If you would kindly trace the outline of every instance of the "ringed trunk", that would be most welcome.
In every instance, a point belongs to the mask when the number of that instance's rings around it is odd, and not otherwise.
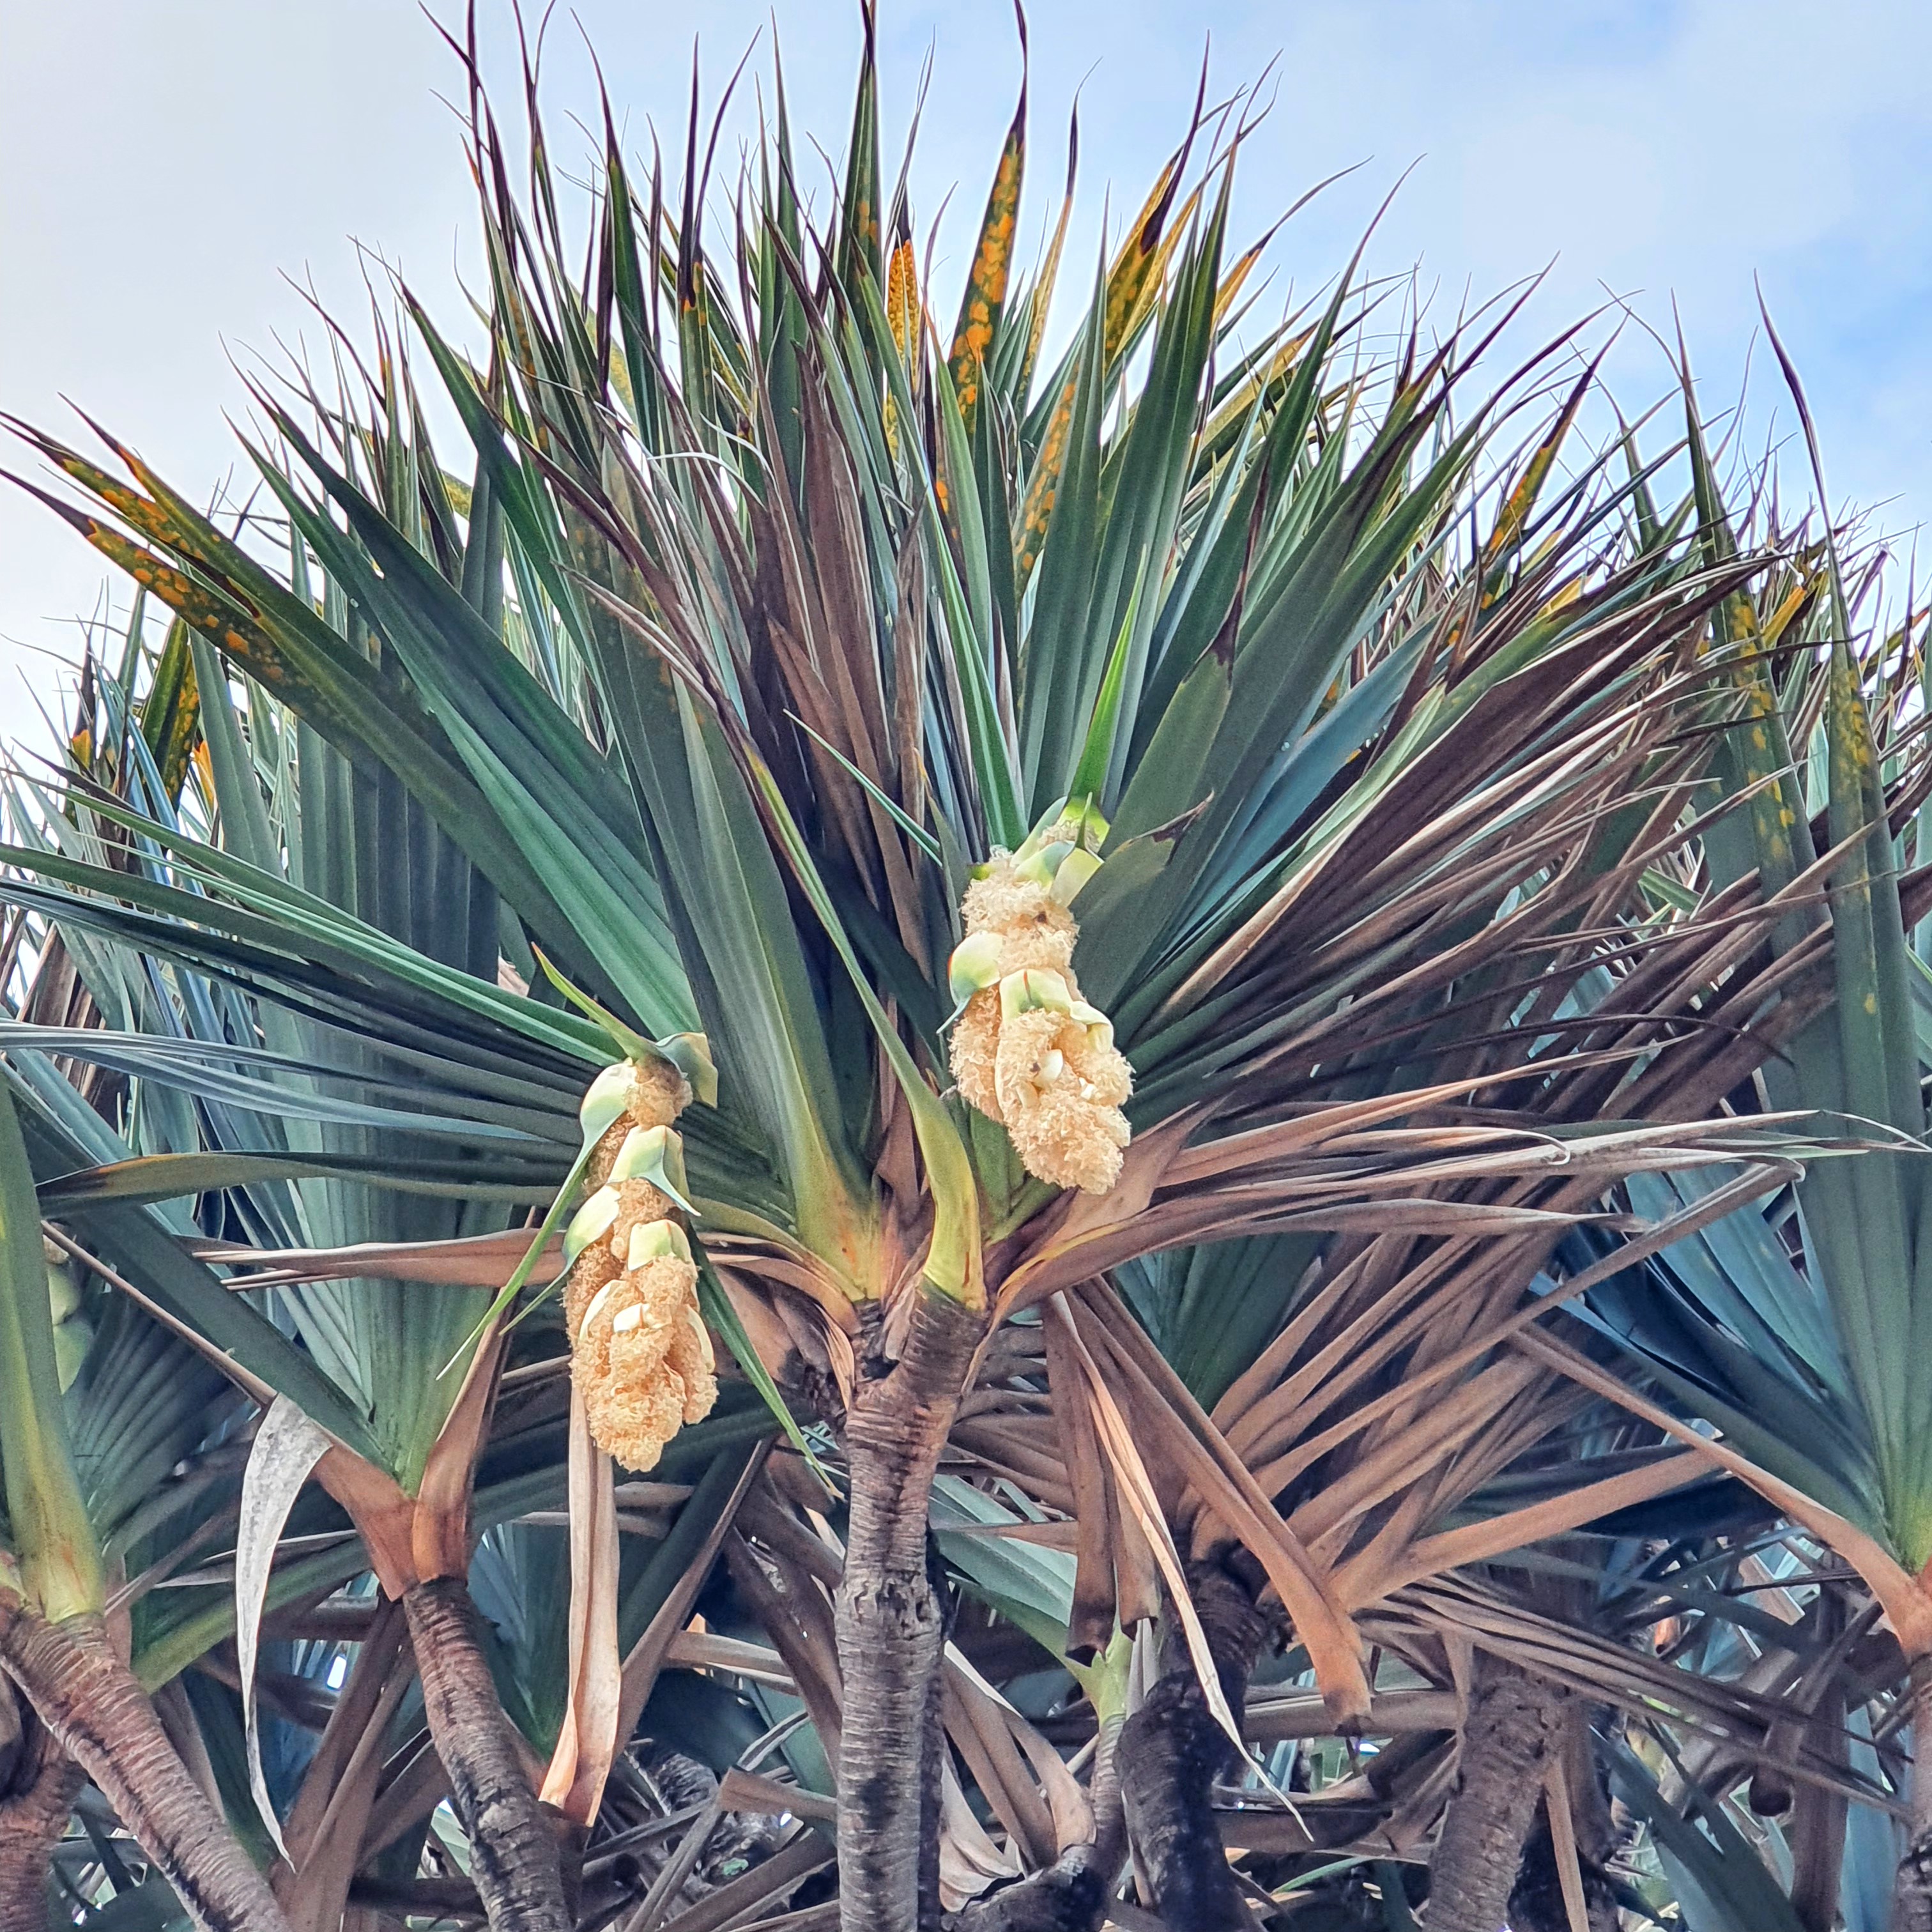
[[[926,1743],[933,1683],[944,1655],[945,1611],[928,1569],[927,1526],[929,1490],[982,1324],[979,1316],[920,1286],[903,1358],[856,1391],[844,1431],[852,1490],[845,1569],[836,1601],[836,1630],[842,1684],[842,1724],[838,1774],[841,1932],[908,1932],[936,1902],[936,1886],[921,1886],[923,1841],[938,1827],[926,1805]]]
[[[1574,1696],[1565,1700],[1563,1771],[1588,1932],[1618,1932],[1619,1907],[1606,1868],[1618,1844],[1606,1784],[1592,1742],[1592,1707]],[[1512,1932],[1573,1932],[1573,1920],[1564,1893],[1564,1878],[1546,1795],[1524,1847],[1507,1918]],[[1835,1858],[1831,1865],[1834,1889],[1838,1868]]]
[[[918,1880],[918,1924],[921,1932],[938,1932],[943,1918],[939,1836],[937,1823],[940,1814],[946,1748],[943,1714],[944,1672],[936,1666],[928,1679],[920,1754],[921,1824]],[[928,1528],[928,1565],[935,1593],[944,1592],[944,1564]],[[942,1594],[941,1653],[950,1635],[947,1606]]]
[[[0,1603],[0,1665],[17,1682],[52,1737],[93,1780],[171,1886],[202,1932],[286,1932],[286,1922],[265,1880],[176,1753],[137,1680],[112,1649],[100,1616],[86,1614],[52,1624],[24,1608]]]
[[[432,1736],[450,1778],[452,1807],[471,1844],[472,1880],[494,1932],[572,1932],[559,1839],[520,1761],[480,1642],[478,1615],[464,1580],[446,1576],[418,1583],[405,1592],[403,1600]]]
[[[1431,1864],[1428,1922],[1432,1932],[1500,1932],[1505,1924],[1526,1844],[1544,1791],[1546,1770],[1564,1752],[1567,1698],[1562,1690],[1496,1659],[1484,1657],[1462,1735],[1457,1786],[1450,1801]]]
[[[74,1802],[84,1782],[84,1774],[26,1706],[10,1715],[14,1701],[11,1685],[0,1676],[0,1928],[38,1932],[49,1924],[48,1888],[52,1852],[66,1828]]]
[[[1227,1857],[1211,1804],[1214,1780],[1240,1762],[1234,1745],[1210,1711],[1177,1621],[1170,1616],[1162,1636],[1162,1674],[1124,1728],[1120,1743],[1125,1814],[1133,1846],[1153,1888],[1156,1911],[1168,1925],[1193,1932],[1250,1932],[1252,1920]],[[1190,1589],[1228,1708],[1238,1713],[1244,1705],[1247,1682],[1268,1629],[1252,1590],[1225,1568],[1205,1564],[1190,1568]]]
[[[1911,1726],[1912,1753],[1909,1838],[1897,1871],[1892,1920],[1892,1932],[1932,1932],[1932,1765],[1925,1761],[1932,1754],[1932,1659],[1915,1659],[1912,1667],[1913,1715]]]
[[[1516,1883],[1508,1903],[1507,1922],[1512,1932],[1573,1932],[1573,1923],[1563,1891],[1563,1880],[1546,1805],[1540,1808],[1523,1850]],[[1580,1847],[1578,1862],[1588,1932],[1618,1932],[1620,1916],[1617,1898],[1600,1864],[1593,1862]]]

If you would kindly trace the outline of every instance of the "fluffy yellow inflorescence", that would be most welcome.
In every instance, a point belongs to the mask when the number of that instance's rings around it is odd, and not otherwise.
[[[1096,1048],[1082,1020],[1042,1006],[1003,1018],[995,1066],[996,1091],[1007,1131],[1030,1174],[1057,1185],[1098,1194],[1110,1191],[1118,1178],[1131,1131],[1119,1103],[1126,1099],[1132,1081],[1124,1058],[1110,1043]]]
[[[574,1378],[592,1434],[601,1447],[632,1471],[646,1472],[658,1463],[664,1445],[682,1425],[703,1419],[717,1398],[714,1353],[697,1305],[698,1274],[671,1197],[642,1174],[626,1172],[634,1152],[654,1146],[659,1166],[677,1138],[668,1131],[692,1093],[676,1068],[652,1060],[636,1065],[625,1095],[625,1112],[600,1138],[586,1173],[593,1191],[572,1226],[586,1237],[567,1277],[564,1299]]]
[[[973,880],[965,894],[962,911],[969,938],[984,934],[997,937],[998,976],[1034,968],[1057,971],[1070,978],[1072,956],[1078,928],[1070,910],[1053,902],[1048,886],[1015,878],[1011,855],[996,850],[986,877]],[[996,1120],[1005,1118],[997,1092],[995,1071],[1000,1029],[1000,992],[998,980],[972,994],[952,1033],[951,1066],[962,1093],[970,1105]]]
[[[1121,1108],[1132,1091],[1132,1072],[1105,1015],[1082,1000],[1072,962],[1079,929],[1060,885],[1064,867],[1052,871],[1024,848],[1018,855],[998,850],[968,889],[962,908],[968,938],[954,956],[956,975],[963,967],[976,982],[951,1035],[951,1067],[962,1096],[978,1110],[1004,1124],[1028,1173],[1058,1186],[1105,1194],[1117,1181],[1131,1131]],[[1080,826],[1062,823],[1028,841],[1039,852],[1068,844],[1079,857]]]

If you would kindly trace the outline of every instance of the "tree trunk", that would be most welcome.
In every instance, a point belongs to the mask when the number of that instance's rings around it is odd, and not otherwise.
[[[0,1928],[4,1932],[40,1932],[49,1925],[48,1888],[52,1850],[64,1833],[74,1802],[84,1782],[84,1774],[25,1705],[17,1703],[10,1681],[0,1675]]]
[[[1917,1660],[1912,1667],[1912,1774],[1911,1778],[1910,1835],[1896,1874],[1891,1932],[1932,1932],[1932,1766],[1926,1760],[1932,1753],[1932,1672],[1927,1660]]]
[[[518,1754],[481,1645],[477,1613],[465,1582],[459,1577],[441,1577],[418,1584],[404,1593],[404,1602],[430,1732],[450,1780],[452,1807],[470,1842],[472,1878],[494,1932],[571,1932],[559,1842]]]
[[[1156,1910],[1169,1927],[1193,1932],[1250,1932],[1252,1921],[1227,1858],[1211,1804],[1214,1780],[1240,1762],[1232,1741],[1211,1713],[1176,1618],[1168,1618],[1162,1641],[1163,1673],[1124,1728],[1120,1741],[1121,1777],[1126,1826],[1154,1894]],[[1193,1598],[1228,1707],[1239,1713],[1267,1627],[1252,1589],[1224,1568],[1202,1565],[1190,1576]]]
[[[1540,1809],[1523,1850],[1516,1883],[1508,1900],[1507,1922],[1511,1932],[1572,1932],[1546,1806]],[[1588,1932],[1617,1932],[1620,1916],[1616,1894],[1600,1864],[1593,1862],[1580,1846],[1579,1862]]]
[[[1542,1796],[1546,1768],[1564,1750],[1566,1699],[1562,1690],[1498,1660],[1485,1656],[1462,1734],[1457,1785],[1448,1806],[1431,1864],[1428,1919],[1430,1932],[1498,1932],[1504,1926],[1526,1840]]]
[[[940,1932],[944,1918],[938,1822],[940,1815],[946,1748],[943,1714],[944,1678],[944,1667],[935,1667],[928,1680],[920,1752],[921,1825],[918,1883],[918,1932]],[[945,1598],[944,1564],[928,1526],[927,1534],[928,1575],[942,1605],[941,1652],[950,1635],[951,1608]]]
[[[1564,1772],[1588,1932],[1618,1932],[1620,1910],[1606,1869],[1618,1844],[1605,1781],[1593,1742],[1592,1708],[1579,1699],[1565,1700],[1563,1748]],[[1512,1932],[1572,1932],[1546,1797],[1525,1845],[1507,1916]]]
[[[1113,1717],[1102,1724],[1088,1792],[1096,1827],[1093,1840],[1064,1848],[1055,1863],[969,1905],[956,1918],[957,1932],[1100,1932],[1126,1854],[1126,1834],[1119,1769],[1119,1742],[1123,1720]]]
[[[1790,1892],[1792,1912],[1807,1932],[1831,1932],[1837,1922],[1848,1820],[1848,1802],[1841,1792],[1792,1778],[1787,1768],[1802,1751],[1844,1769],[1849,1768],[1850,1740],[1846,1728],[1846,1659],[1841,1650],[1851,1610],[1844,1594],[1828,1589],[1821,1592],[1805,1616],[1804,1627],[1822,1651],[1828,1675],[1808,1666],[1787,1705],[1802,1714],[1804,1722],[1775,1728],[1766,1741],[1778,1752],[1778,1762],[1768,1769],[1760,1762],[1751,1780],[1750,1802],[1763,1815],[1760,1796],[1773,1804],[1782,1798],[1790,1815],[1783,1828],[1793,1858]]]
[[[52,1625],[30,1611],[0,1604],[0,1665],[20,1685],[42,1723],[98,1786],[204,1932],[286,1932],[286,1922],[264,1880],[172,1748],[140,1683],[112,1650],[99,1617],[83,1616]]]
[[[856,1390],[844,1432],[852,1494],[844,1574],[837,1598],[836,1629],[842,1685],[842,1726],[837,1780],[842,1932],[904,1932],[920,1923],[922,1843],[938,1822],[927,1815],[923,1770],[930,1686],[944,1655],[944,1610],[927,1564],[927,1499],[982,1323],[978,1316],[919,1286],[904,1358]]]

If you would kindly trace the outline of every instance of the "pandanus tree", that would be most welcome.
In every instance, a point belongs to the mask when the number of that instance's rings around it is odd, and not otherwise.
[[[1025,1755],[1064,1810],[1006,1799],[1035,1876],[974,1908],[991,1924],[1098,1924],[1132,1836],[1156,1904],[1172,1924],[1246,1922],[1208,1805],[1270,1622],[1304,1650],[1338,1730],[1374,1704],[1365,1622],[1409,1612],[1402,1592],[1657,1496],[1704,1471],[1660,1424],[1526,1506],[1485,1489],[1550,1441],[1584,1399],[1518,1346],[1555,1243],[1628,1177],[1741,1164],[1711,1213],[1776,1179],[1792,1147],[1723,1109],[1802,1017],[1752,976],[1789,914],[1784,877],[1702,869],[1747,699],[1711,633],[1760,561],[1714,535],[1717,512],[1660,517],[1652,475],[1580,452],[1594,374],[1560,345],[1473,404],[1463,404],[1507,313],[1432,340],[1402,320],[1392,352],[1372,355],[1368,326],[1393,298],[1355,280],[1277,323],[1254,292],[1258,251],[1228,238],[1244,102],[1198,114],[1070,328],[1052,326],[1064,206],[1030,282],[1013,272],[1027,153],[1024,94],[998,160],[956,324],[921,284],[908,188],[883,169],[869,44],[842,182],[815,219],[779,96],[722,250],[708,143],[694,104],[682,189],[633,176],[609,113],[580,269],[530,86],[527,169],[518,167],[476,73],[470,156],[484,198],[487,333],[472,349],[400,292],[406,342],[327,398],[263,386],[256,452],[270,512],[230,532],[111,442],[118,472],[38,431],[41,456],[75,485],[55,506],[177,619],[207,748],[205,818],[194,824],[79,782],[75,821],[114,828],[113,862],[55,829],[7,886],[20,904],[108,946],[165,958],[179,994],[165,1052],[98,1028],[81,1051],[199,1098],[196,1141],[127,1162],[41,1156],[42,1211],[118,1215],[122,1242],[153,1245],[151,1203],[218,1190],[229,1241],[172,1250],[158,1302],[263,1412],[249,1478],[271,1538],[312,1471],[358,1532],[385,1595],[402,1606],[473,1877],[499,1927],[563,1925],[584,1828],[670,1628],[618,1672],[610,1456],[646,1473],[739,1366],[754,1430],[828,1425],[846,1494],[836,1547],[754,1469],[730,1470],[722,1548],[836,1759],[839,1914],[848,1928],[935,1924],[974,1840],[950,1794],[953,1744],[985,1792]],[[484,1506],[508,1324],[561,1280],[562,1340],[574,1358],[568,1429],[551,1415],[554,1506],[567,1432],[574,1599],[567,1688],[548,1769],[528,1760],[492,1687],[464,1584]],[[1028,1491],[1078,1526],[1066,1652],[1090,1671],[1096,1751],[1084,1797],[948,1658],[934,1508],[943,1456]],[[472,445],[454,480],[434,454],[409,369],[432,368]],[[1168,1633],[1130,1721],[1120,1634],[1159,1619]],[[1474,1877],[1444,1864],[1434,1922],[1484,1926],[1492,1909]],[[358,1695],[373,1709],[407,1672],[392,1617]],[[10,1498],[58,1490],[26,1450],[6,1445]],[[1513,1858],[1529,1820],[1464,1820]],[[1411,1648],[1444,1671],[1443,1604]],[[1198,1289],[1225,1311],[1217,1332],[1176,1310]],[[261,1307],[212,1271],[248,1256]]]
[[[173,627],[140,712],[107,674],[108,716],[76,732],[62,808],[17,813],[42,883],[18,896],[61,919],[8,1039],[28,1161],[17,1172],[81,1277],[112,1280],[136,1323],[173,1329],[174,1364],[140,1361],[106,1385],[120,1391],[140,1368],[174,1380],[143,1422],[219,1433],[235,1417],[209,1388],[237,1390],[260,1412],[250,1442],[210,1450],[226,1478],[211,1505],[206,1480],[159,1484],[152,1454],[83,1414],[82,1469],[112,1457],[120,1510],[143,1503],[142,1569],[112,1593],[131,1705],[236,1638],[244,1684],[260,1628],[367,1569],[375,1550],[419,1570],[380,1628],[347,1604],[358,1664],[325,1736],[279,1819],[256,1771],[225,1794],[276,1867],[275,1893],[297,1924],[333,1924],[368,1851],[422,1831],[446,1788],[506,1868],[515,1866],[518,1816],[537,1822],[554,1871],[569,1854],[537,1804],[528,1739],[512,1727],[477,1641],[464,1589],[473,1534],[567,1496],[564,1420],[543,1374],[508,1398],[479,1402],[470,1348],[487,1330],[471,1282],[506,1275],[530,1238],[442,1231],[554,1186],[578,1132],[577,1100],[609,1046],[596,1027],[516,1000],[287,879],[280,859],[357,827],[356,794],[325,763],[303,794],[296,723],[270,742],[266,710],[255,712],[252,748],[211,658],[196,680],[189,632]],[[138,1825],[195,1818],[194,1748],[142,1755],[140,1732],[72,1731],[82,1714],[56,1684],[42,1686],[50,1724]],[[454,1760],[442,1774],[407,1733],[386,1766],[391,1789],[381,1816],[369,1756],[418,1678],[426,1717]],[[421,1576],[403,1485],[435,1499],[439,1461],[455,1556],[440,1580]],[[106,1126],[49,1057],[67,1047],[124,1084],[131,1145]],[[208,1530],[237,1539],[234,1580],[225,1588],[154,1589],[208,1544]],[[62,1502],[55,1461],[21,1454],[15,1520],[30,1524]],[[38,1024],[79,956],[100,1000],[87,1029]],[[688,1462],[742,1454],[749,1439],[742,1412],[680,1445]],[[162,1865],[190,1907],[217,1921],[234,1901],[198,1886],[164,1832]],[[194,725],[170,762],[152,746],[179,676]],[[436,1158],[413,1134],[518,1147],[503,1162]],[[45,1268],[10,1277],[30,1316],[50,1318]],[[323,1484],[346,1490],[345,1516],[296,1493],[320,1459]],[[209,1261],[247,1268],[273,1319],[226,1285]],[[211,1240],[179,1202],[219,1184]],[[243,1046],[259,1023],[268,1038],[300,1027],[296,1052]],[[373,1052],[411,1054],[414,1085],[399,1087]],[[467,1408],[466,1439],[450,1481],[450,1418]],[[258,1753],[245,1702],[225,1744]],[[194,1492],[212,1513],[169,1546]],[[658,1606],[632,1588],[620,1631]],[[290,760],[280,784],[251,761],[280,751]],[[265,905],[298,917],[266,945]],[[203,809],[221,826],[220,847],[194,838]],[[531,1030],[492,1027],[497,1010],[529,1018]],[[343,898],[350,864],[320,876]],[[346,1196],[356,1211],[346,1226],[328,1213]],[[344,1183],[387,1178],[358,1198]],[[380,1482],[385,1435],[395,1484]],[[423,1104],[439,1088],[452,1113]]]
[[[1931,1643],[1924,1390],[1914,1365],[1926,1312],[1920,1202],[1924,1186],[1924,767],[1916,749],[1923,707],[1912,611],[1894,626],[1860,611],[1840,535],[1826,529],[1788,542],[1792,560],[1754,596],[1726,598],[1717,629],[1733,646],[1742,709],[1714,776],[1726,792],[1749,803],[1708,847],[1713,874],[1756,879],[1790,908],[1763,937],[1760,1012],[1788,1042],[1762,1072],[1765,1100],[1844,1119],[1875,1142],[1868,1159],[1816,1165],[1772,1208],[1742,1210],[1724,1222],[1721,1264],[1695,1246],[1594,1290],[1592,1318],[1627,1350],[1642,1388],[1622,1398],[1688,1438],[1687,1418],[1716,1426],[1716,1446],[1700,1446],[1858,1572],[1901,1648],[1916,1693]],[[1916,1775],[1891,1923],[1900,1931],[1932,1922],[1932,1780]],[[1694,424],[1693,452],[1714,556],[1734,544]],[[1870,567],[1858,574],[1870,603],[1879,580]]]
[[[110,1616],[126,1617],[128,1570],[170,1546],[206,1483],[184,1479],[176,1466],[202,1444],[223,1384],[187,1348],[127,1302],[108,1306],[89,1346],[83,1321],[57,1339],[50,1281],[68,1287],[62,1256],[46,1252],[26,1145],[11,1095],[0,1093],[0,1205],[6,1246],[0,1288],[0,1375],[6,1418],[0,1448],[7,1510],[0,1566],[0,1655],[9,1674],[30,1688],[20,1709],[8,1688],[9,1728],[16,1747],[0,1851],[0,1902],[10,1923],[35,1924],[45,1907],[47,1859],[85,1772],[136,1832],[183,1900],[208,1924],[238,1924],[274,1916],[268,1888],[206,1794],[185,1775],[162,1722],[108,1629]]]

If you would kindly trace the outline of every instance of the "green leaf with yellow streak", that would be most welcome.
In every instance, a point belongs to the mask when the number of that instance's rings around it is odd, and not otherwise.
[[[1018,104],[1002,150],[985,211],[951,350],[950,370],[962,418],[970,429],[974,420],[983,368],[1000,320],[1009,283],[1024,171],[1027,90],[1024,67]],[[1025,44],[1023,16],[1021,27],[1023,62]]]
[[[188,625],[178,617],[170,629],[142,712],[141,729],[158,770],[165,795],[172,800],[178,797],[200,734],[200,695],[196,679]]]
[[[885,279],[881,250],[881,176],[879,155],[879,123],[876,46],[876,9],[873,0],[862,0],[864,44],[844,189],[840,256],[840,274],[849,289],[856,286],[861,270],[868,272],[874,286],[883,288]]]
[[[1500,594],[1502,582],[1501,570],[1511,549],[1520,539],[1544,485],[1564,443],[1568,440],[1583,400],[1594,380],[1598,364],[1593,362],[1574,388],[1564,406],[1533,452],[1501,510],[1484,548],[1482,560],[1485,578],[1484,598],[1486,607]]]
[[[517,848],[480,789],[449,754],[442,733],[400,683],[381,675],[308,608],[210,526],[181,518],[176,505],[133,498],[141,512],[123,512],[130,523],[166,532],[169,545],[194,561],[195,574],[176,567],[110,523],[23,484],[80,532],[94,549],[217,646],[226,658],[298,714],[359,768],[388,767],[422,802],[518,910],[568,961],[581,961],[581,944],[548,886]],[[118,502],[130,494],[105,478]]]
[[[1185,148],[1168,164],[1116,256],[1108,274],[1105,310],[1105,362],[1109,370],[1125,350],[1135,333],[1153,312],[1176,239],[1199,202],[1198,188],[1174,215],[1173,204],[1186,154]]]

